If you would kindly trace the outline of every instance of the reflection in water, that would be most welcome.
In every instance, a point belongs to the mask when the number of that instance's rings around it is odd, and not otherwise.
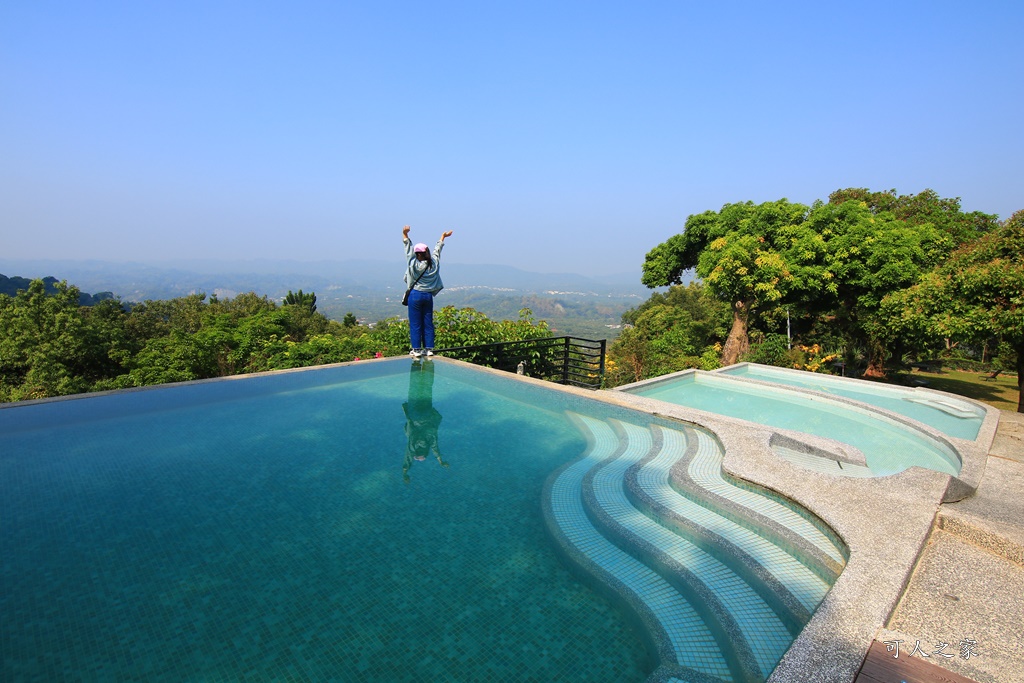
[[[409,473],[414,461],[424,461],[433,451],[440,466],[447,468],[449,464],[443,460],[438,441],[438,429],[443,416],[432,405],[432,395],[434,376],[434,366],[432,361],[413,361],[410,369],[408,401],[402,405],[406,416],[405,430],[407,438],[407,445],[402,469],[404,482],[409,483],[410,479]]]

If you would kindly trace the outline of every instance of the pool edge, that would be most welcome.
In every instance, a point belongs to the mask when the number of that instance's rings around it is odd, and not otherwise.
[[[829,524],[845,543],[851,554],[845,569],[770,676],[769,683],[796,683],[806,681],[850,681],[855,677],[872,642],[895,610],[933,527],[940,504],[950,489],[953,476],[916,467],[889,477],[845,480],[797,468],[773,454],[769,444],[772,434],[780,431],[619,391],[591,390],[556,385],[526,377],[515,377],[520,381],[531,382],[559,391],[662,417],[684,421],[706,429],[718,436],[727,450],[723,467],[729,474],[775,491],[800,504]],[[509,373],[485,369],[509,377]]]

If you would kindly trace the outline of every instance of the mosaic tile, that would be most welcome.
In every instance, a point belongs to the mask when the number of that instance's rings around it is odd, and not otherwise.
[[[66,423],[20,408],[3,410],[0,428],[0,679],[21,681],[86,680],[164,681],[207,680],[524,681],[643,680],[648,662],[641,640],[620,612],[570,575],[551,547],[539,515],[541,486],[552,470],[583,453],[586,445],[558,404],[502,386],[489,392],[438,365],[432,404],[443,417],[437,432],[447,469],[432,458],[414,462],[402,481],[411,375],[405,362],[399,372],[323,384],[290,375],[280,387],[264,377],[255,391],[242,379],[213,386],[218,397],[169,399],[158,391],[65,402]]]

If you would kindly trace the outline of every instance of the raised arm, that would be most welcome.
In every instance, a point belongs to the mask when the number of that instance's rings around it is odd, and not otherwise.
[[[409,236],[410,229],[411,229],[409,225],[405,225],[402,230],[403,236],[403,241],[408,241],[409,239],[408,234]]]
[[[442,234],[440,241],[443,243],[446,238],[451,236],[453,233],[453,231],[447,231]]]

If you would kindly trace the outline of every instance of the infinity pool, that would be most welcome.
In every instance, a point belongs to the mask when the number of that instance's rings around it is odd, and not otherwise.
[[[542,392],[511,393],[508,399],[487,391],[453,368],[413,375],[407,362],[368,364],[86,398],[0,410],[0,521],[3,537],[0,565],[0,679],[26,681],[89,679],[122,680],[453,680],[518,680],[570,680],[577,672],[596,680],[642,680],[647,661],[640,642],[619,613],[574,580],[551,552],[538,513],[543,480],[553,468],[581,454],[586,442]],[[407,457],[411,428],[430,432],[434,421],[444,467],[433,452]]]
[[[451,363],[402,359],[181,385],[24,405],[0,408],[0,675],[3,680],[349,680],[638,681],[657,671],[697,672],[704,680],[765,679],[846,563],[843,545],[820,521],[790,503],[735,486],[721,472],[721,451],[710,432]],[[643,547],[658,547],[675,571],[645,568]],[[671,464],[689,462],[685,480],[669,481]],[[637,614],[661,620],[657,633],[645,633]],[[660,521],[630,512],[639,503]],[[654,644],[667,632],[672,641],[665,650]]]

